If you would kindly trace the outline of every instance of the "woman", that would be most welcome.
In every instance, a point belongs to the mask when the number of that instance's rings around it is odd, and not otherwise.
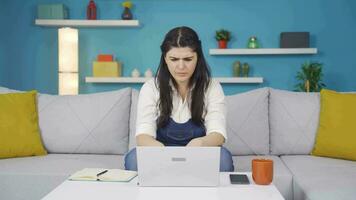
[[[204,58],[200,41],[195,31],[188,27],[178,27],[169,31],[166,35],[161,47],[162,54],[156,78],[148,81],[142,86],[139,97],[136,130],[136,141],[138,146],[187,146],[191,147],[208,146],[220,146],[224,143],[226,138],[225,117],[225,109],[224,94],[219,83],[211,79],[209,68]],[[220,171],[233,171],[234,169],[231,153],[226,148],[222,147],[221,150]],[[129,170],[137,170],[136,149],[133,149],[125,155],[125,168]]]

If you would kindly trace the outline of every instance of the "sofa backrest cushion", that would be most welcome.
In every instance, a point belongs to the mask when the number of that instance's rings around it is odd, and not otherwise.
[[[269,112],[271,143],[271,154],[277,155],[294,154],[310,154],[311,151],[314,145],[315,137],[318,125],[320,106],[320,98],[319,93],[294,92],[275,89],[270,89],[270,95]]]
[[[89,94],[61,96],[44,94],[38,94],[38,107],[40,131],[45,147],[49,153],[107,154],[123,154],[127,152],[128,146],[129,122],[129,117],[131,98],[131,89],[128,88],[115,91]],[[0,87],[0,93],[18,92],[10,89]]]
[[[71,96],[63,96],[39,94],[39,119],[43,140],[48,151],[52,153],[80,153],[103,154],[123,154],[127,152],[128,144],[129,118],[131,94],[130,88],[115,91]]]
[[[135,139],[136,133],[136,124],[137,110],[137,106],[139,94],[139,91],[135,89],[132,89],[131,98],[130,118],[129,141],[129,150],[130,150],[135,147],[136,147],[136,137]]]
[[[261,88],[246,92],[229,96],[226,96],[227,112],[227,141],[224,146],[228,148],[233,155],[252,155],[269,154],[269,135],[268,112],[268,102],[269,88]]]
[[[15,90],[4,87],[0,87],[0,94],[11,93],[19,92],[23,92],[24,91]]]

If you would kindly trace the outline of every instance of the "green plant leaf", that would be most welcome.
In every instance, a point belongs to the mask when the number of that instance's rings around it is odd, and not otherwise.
[[[217,30],[215,35],[215,39],[218,41],[223,40],[229,41],[230,39],[230,32],[224,29],[219,29],[221,30]]]
[[[305,91],[305,83],[308,79],[309,82],[310,92],[319,92],[322,88],[326,86],[325,84],[321,82],[323,77],[322,68],[323,64],[322,63],[314,62],[304,62],[301,67],[301,71],[297,72],[296,79],[301,82],[299,83],[295,86],[296,90],[301,91]]]

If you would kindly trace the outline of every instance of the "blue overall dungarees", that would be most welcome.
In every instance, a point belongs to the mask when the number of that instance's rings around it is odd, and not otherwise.
[[[157,134],[156,139],[162,143],[166,146],[185,146],[193,139],[198,137],[202,137],[206,135],[204,127],[196,125],[191,119],[184,123],[179,123],[175,122],[171,117],[166,126],[157,130]],[[220,165],[220,171],[234,171],[234,168],[231,153],[225,148],[221,146]],[[125,169],[137,171],[136,147],[125,155]]]

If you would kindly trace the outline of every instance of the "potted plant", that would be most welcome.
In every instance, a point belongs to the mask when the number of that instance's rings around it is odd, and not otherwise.
[[[216,31],[215,39],[218,41],[219,47],[220,48],[227,48],[227,43],[230,39],[230,32],[224,29],[219,29],[221,30]]]
[[[319,92],[322,88],[326,86],[322,81],[323,74],[322,71],[322,64],[317,62],[307,62],[302,65],[301,69],[302,70],[297,73],[296,79],[300,81],[302,81],[296,85],[296,91],[311,92]]]

